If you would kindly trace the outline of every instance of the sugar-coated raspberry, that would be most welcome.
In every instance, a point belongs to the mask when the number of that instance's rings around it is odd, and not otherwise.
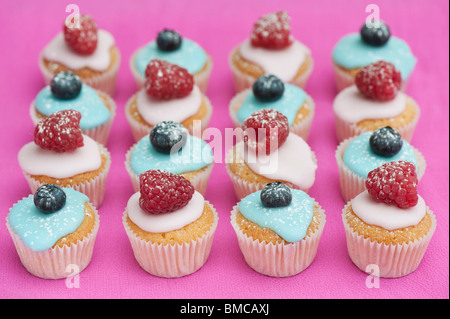
[[[94,20],[88,15],[80,15],[79,18],[80,28],[76,28],[76,26],[70,27],[65,22],[63,28],[64,38],[68,46],[73,50],[78,53],[83,54],[91,54],[95,51],[97,47],[98,37],[98,31],[97,26]]]
[[[256,152],[265,152],[267,155],[278,149],[286,140],[289,134],[289,125],[287,117],[281,113],[273,109],[262,109],[255,112],[245,120],[242,126],[244,142],[248,147]],[[264,132],[263,136],[259,135]]]
[[[376,200],[390,204],[395,204],[401,208],[407,208],[415,206],[418,201],[418,197],[417,188],[418,180],[416,172],[416,168],[413,163],[404,161],[397,161],[384,164],[376,169],[369,172],[365,185],[370,195]]]
[[[75,110],[66,110],[53,113],[49,116],[38,123],[35,128],[34,135],[34,143],[44,149],[51,150],[57,152],[67,152],[72,151],[84,145],[82,133],[79,125],[81,118],[81,113]]]
[[[253,46],[262,47],[269,49],[281,49],[287,47],[292,43],[292,39],[290,35],[290,16],[284,11],[279,11],[265,15],[255,22],[252,34],[250,39]]]
[[[193,76],[185,69],[175,64],[172,64],[164,60],[152,59],[149,63],[146,69],[145,74],[146,78],[145,85],[146,92],[152,97],[158,99],[167,100],[177,98],[181,98],[189,95],[193,88],[194,84]]]
[[[360,69],[355,78],[355,83],[360,92],[370,98],[382,101],[388,101],[394,99],[401,87],[402,77],[401,79],[401,74],[392,63],[381,60]]]
[[[193,195],[195,190],[190,181],[182,176],[159,170],[150,170],[140,174],[140,196],[139,203],[141,208],[148,213],[157,214],[172,212],[184,207],[189,202]]]

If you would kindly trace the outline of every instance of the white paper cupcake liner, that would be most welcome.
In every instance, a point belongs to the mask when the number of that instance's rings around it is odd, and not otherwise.
[[[365,181],[367,179],[360,176],[355,173],[344,163],[343,159],[343,155],[345,151],[349,144],[353,141],[355,137],[347,139],[339,144],[336,150],[335,155],[339,173],[341,193],[343,198],[345,202],[347,202],[355,197],[362,192],[366,190]],[[415,155],[417,162],[417,174],[419,182],[423,176],[425,172],[427,165],[426,161],[422,153],[415,148],[411,146]]]
[[[115,64],[111,68],[107,70],[103,73],[94,77],[88,78],[81,78],[82,82],[94,88],[102,91],[106,93],[111,96],[114,96],[116,88],[117,76],[121,60],[120,52],[117,49],[118,58]],[[39,59],[39,67],[43,76],[46,85],[50,85],[51,81],[55,74],[44,66],[42,54]]]
[[[195,84],[197,85],[203,94],[206,94],[210,77],[212,70],[213,65],[213,61],[210,56],[207,56],[206,66],[199,72],[193,75]],[[135,51],[132,55],[129,62],[129,66],[137,87],[139,90],[143,88],[145,84],[145,77],[137,70],[135,61],[138,53],[143,47]]]
[[[236,196],[239,200],[245,197],[250,194],[263,189],[266,184],[262,183],[250,182],[244,179],[233,173],[229,167],[229,163],[232,163],[233,159],[233,153],[234,147],[228,153],[226,157],[226,169],[231,181],[233,185]],[[295,189],[299,189],[307,193],[309,192],[309,188],[302,188],[296,185],[290,183],[286,183],[289,187]],[[314,152],[311,150],[313,162],[317,165],[317,158]]]
[[[306,141],[308,139],[315,112],[315,104],[311,97],[308,94],[306,102],[309,110],[308,114],[300,123],[293,123],[290,127],[290,131],[295,134],[301,137]],[[238,118],[237,114],[243,102],[248,95],[252,89],[245,89],[234,96],[230,102],[229,107],[229,113],[235,128],[241,127],[242,123]],[[239,137],[236,141],[240,141]]]
[[[109,107],[110,117],[106,122],[96,127],[88,129],[82,129],[82,133],[90,137],[96,141],[106,146],[109,138],[111,127],[115,117],[117,107],[115,101],[108,95],[103,92],[96,91],[98,94],[106,98]],[[42,119],[37,116],[37,111],[35,105],[35,99],[30,106],[30,116],[35,127]]]
[[[70,277],[76,275],[83,270],[89,265],[92,257],[94,244],[99,227],[99,214],[94,206],[90,204],[95,214],[95,223],[91,232],[80,241],[69,246],[65,245],[62,247],[57,246],[40,252],[35,251],[29,248],[12,228],[7,217],[6,220],[6,225],[13,241],[21,262],[28,272],[35,276],[46,279],[58,279]],[[71,265],[76,266],[76,269],[68,268]],[[77,274],[72,271],[77,269]]]
[[[206,191],[210,175],[213,169],[214,163],[211,163],[202,171],[197,174],[191,178],[189,180],[195,189],[198,192],[205,196]],[[133,145],[127,152],[126,154],[125,167],[127,171],[131,181],[135,193],[140,190],[140,186],[139,175],[135,173],[131,167],[131,156],[134,149],[137,145]],[[182,173],[178,175],[183,175]]]
[[[211,207],[214,214],[214,221],[209,231],[205,234],[195,240],[181,244],[174,244],[176,245],[154,243],[147,241],[138,237],[130,228],[127,221],[127,210],[125,210],[122,220],[127,235],[130,241],[134,255],[139,265],[146,271],[152,275],[159,277],[170,278],[175,278],[185,276],[194,273],[206,263],[210,252],[214,236],[218,223],[218,215],[215,209],[208,201],[204,202]]]
[[[351,137],[356,136],[368,131],[367,129],[359,127],[354,123],[347,122],[341,119],[335,114],[335,119],[336,135],[339,142]],[[408,96],[408,103],[410,102],[415,108],[416,115],[411,122],[407,123],[401,128],[395,128],[398,133],[402,136],[402,138],[409,142],[411,141],[414,131],[420,116],[420,109],[415,101]]]
[[[315,258],[320,240],[326,221],[326,217],[322,208],[315,202],[315,209],[319,212],[321,221],[318,228],[311,236],[307,236],[298,242],[287,244],[280,243],[276,244],[272,243],[261,242],[257,239],[248,236],[242,232],[236,222],[236,216],[239,211],[238,205],[234,206],[231,215],[231,224],[236,233],[240,249],[247,264],[253,269],[259,273],[269,276],[276,277],[286,277],[295,275],[305,270],[312,263]]]
[[[88,197],[90,201],[95,207],[99,208],[103,202],[107,179],[111,164],[111,156],[108,150],[102,145],[98,144],[102,154],[106,155],[107,160],[104,168],[98,175],[91,179],[79,184],[74,184],[66,186],[76,190],[84,194]],[[38,188],[45,183],[38,180],[28,173],[24,171],[22,171],[30,187],[31,193],[35,193]]]
[[[347,209],[351,204],[351,201],[344,206],[342,217],[346,235],[347,246],[349,255],[354,264],[361,270],[366,272],[368,266],[371,265],[377,266],[379,271],[379,277],[388,278],[396,278],[408,275],[417,269],[423,257],[436,228],[436,219],[434,214],[427,205],[426,209],[432,220],[432,224],[430,229],[426,235],[420,239],[416,239],[412,242],[397,245],[380,243],[371,240],[360,235],[349,226],[345,217]]]
[[[132,104],[135,99],[136,93],[127,102],[125,108],[125,113],[126,117],[131,129],[135,142],[137,142],[142,138],[150,133],[153,127],[148,124],[147,125],[139,122],[131,115],[130,109]],[[205,102],[207,108],[207,112],[205,116],[201,120],[201,134],[208,127],[212,114],[213,109],[210,100],[203,94],[203,99]],[[193,124],[186,127],[191,135],[196,135],[199,133],[194,130],[194,126]]]
[[[228,58],[228,63],[232,73],[236,92],[240,92],[246,89],[251,88],[253,84],[256,80],[256,78],[248,74],[244,73],[235,66],[233,60],[233,56],[238,48],[239,47],[235,47],[231,52]],[[300,76],[295,78],[288,82],[303,89],[305,88],[308,79],[311,74],[314,67],[313,59],[311,57],[310,61],[310,65],[308,69]]]

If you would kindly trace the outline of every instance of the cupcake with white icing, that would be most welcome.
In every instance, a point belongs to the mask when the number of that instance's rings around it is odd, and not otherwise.
[[[412,137],[420,115],[420,109],[416,102],[409,96],[400,90],[402,81],[400,73],[391,63],[383,61],[379,61],[362,68],[355,77],[356,84],[346,88],[339,93],[334,100],[333,105],[333,109],[335,117],[336,134],[339,142],[367,131],[373,131],[381,127],[389,126],[397,130],[404,139],[409,142]]]
[[[309,267],[315,258],[320,240],[326,221],[324,211],[317,202],[303,191],[290,188],[279,182],[266,184],[263,190],[251,194],[242,199],[233,209],[231,213],[231,223],[236,233],[239,245],[246,262],[254,270],[265,275],[275,277],[284,277],[296,275]]]
[[[298,189],[308,192],[314,183],[317,166],[316,156],[307,143],[299,136],[290,132],[287,117],[277,111],[272,109],[263,109],[252,114],[242,125],[242,140],[235,145],[228,153],[226,157],[226,168],[234,187],[237,198],[240,199],[263,188],[266,184],[277,181],[283,182],[291,188]]]
[[[202,267],[207,261],[218,222],[218,215],[214,208],[209,202],[205,201],[203,196],[193,188],[190,182],[181,176],[158,170],[150,170],[140,175],[140,190],[130,197],[123,215],[123,224],[138,264],[146,271],[154,276],[170,278],[185,276],[193,273]]]
[[[30,187],[31,192],[35,192],[41,184],[55,184],[62,187],[70,187],[87,195],[94,206],[99,207],[103,201],[107,177],[111,163],[111,155],[105,147],[88,136],[81,133],[79,125],[81,114],[74,110],[66,110],[54,113],[42,121],[35,127],[34,136],[34,141],[23,146],[18,153],[18,159],[19,165]]]
[[[100,143],[106,145],[108,140],[112,124],[115,117],[116,109],[115,101],[107,94],[99,90],[93,88],[82,82],[78,76],[71,72],[58,72],[53,78],[50,84],[41,90],[31,104],[30,109],[30,115],[32,120],[35,125],[39,122],[55,112],[72,109],[80,112],[82,116],[80,123],[80,127],[83,133]]]
[[[157,39],[152,41],[136,50],[132,55],[130,59],[130,69],[139,90],[144,87],[146,75],[145,72],[148,64],[151,60],[156,59],[163,60],[187,69],[189,73],[193,75],[195,83],[203,93],[206,93],[213,64],[212,58],[208,54],[200,45],[192,40],[182,37],[177,31],[165,29],[157,34]]]
[[[250,88],[257,78],[266,73],[272,74],[280,78],[284,83],[290,83],[299,87],[304,88],[311,73],[313,68],[313,60],[309,48],[297,40],[291,35],[290,22],[290,16],[284,11],[279,11],[262,16],[255,24],[250,38],[245,40],[233,49],[229,57],[229,65],[233,74],[236,91],[239,92],[245,89]]]
[[[98,29],[94,20],[89,15],[80,15],[78,21],[74,18],[64,21],[63,30],[54,37],[49,44],[47,44],[40,54],[39,62],[39,66],[44,77],[45,82],[49,84],[54,75],[62,71],[71,71],[79,76],[85,83],[94,88],[105,92],[110,95],[114,95],[116,84],[116,80],[121,58],[113,36],[106,30]]]
[[[315,104],[312,98],[302,89],[290,83],[283,83],[277,76],[266,74],[261,76],[253,83],[252,88],[246,89],[234,96],[229,105],[229,113],[235,127],[240,127],[245,120],[253,113],[262,109],[274,109],[280,112],[286,116],[288,120],[291,132],[300,136],[306,141],[308,138],[315,111]]]
[[[152,130],[150,134],[145,136],[131,147],[126,154],[125,166],[130,177],[135,192],[139,191],[139,175],[146,171],[158,169],[182,176],[189,180],[196,190],[205,196],[205,194],[209,179],[211,173],[214,165],[213,153],[211,147],[202,139],[188,134],[187,130],[179,123],[171,121],[164,121],[157,124]]]
[[[388,162],[370,173],[366,183],[367,189],[346,204],[342,213],[342,218],[345,230],[349,255],[354,264],[361,270],[376,276],[387,278],[396,278],[410,274],[418,268],[436,228],[436,219],[434,214],[421,196],[417,194],[417,177],[414,166],[411,162]]]
[[[207,128],[212,114],[212,106],[209,100],[201,91],[199,87],[195,84],[193,76],[185,69],[174,64],[161,60],[151,60],[146,69],[146,78],[145,87],[141,89],[130,98],[125,107],[125,113],[131,128],[133,136],[136,142],[150,133],[151,129],[160,122],[165,121],[173,121],[178,122],[188,129],[190,134],[202,134],[203,130]]]

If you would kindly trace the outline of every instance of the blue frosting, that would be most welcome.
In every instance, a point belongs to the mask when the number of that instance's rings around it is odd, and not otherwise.
[[[130,164],[133,171],[138,175],[148,170],[157,169],[170,172],[170,173],[177,174],[198,170],[208,165],[213,162],[213,155],[211,147],[206,142],[199,138],[189,135],[187,137],[186,143],[178,153],[172,155],[159,152],[155,149],[151,143],[148,134],[136,144],[131,156],[131,162]]]
[[[263,109],[274,109],[285,115],[288,119],[289,125],[293,125],[297,113],[301,108],[307,98],[307,94],[302,89],[290,84],[286,83],[284,85],[285,89],[281,98],[276,101],[270,102],[259,101],[254,95],[252,91],[245,99],[237,113],[237,117],[242,124],[253,112]]]
[[[76,98],[68,100],[57,99],[51,92],[50,85],[41,90],[37,96],[35,101],[36,109],[41,113],[47,116],[55,112],[70,109],[78,110],[82,116],[80,123],[80,129],[88,129],[97,127],[108,121],[111,115],[108,109],[104,104],[102,100],[94,89],[84,84],[83,85],[80,93]]]
[[[393,64],[401,73],[403,80],[407,80],[414,68],[416,60],[406,42],[392,35],[386,44],[381,46],[371,46],[363,41],[359,33],[353,33],[344,37],[338,42],[333,51],[333,60],[339,65],[347,69],[359,68],[380,60],[384,60]]]
[[[170,63],[176,64],[188,70],[189,73],[194,74],[202,70],[207,60],[207,56],[204,50],[196,43],[190,40],[183,38],[180,48],[174,51],[170,51],[168,52],[159,50],[156,41],[152,41],[138,52],[135,61],[138,72],[143,76],[145,76],[145,71],[149,62],[153,59],[159,59],[164,60]]]
[[[73,232],[80,226],[84,219],[85,215],[85,203],[89,200],[87,196],[70,188],[62,188],[66,194],[66,202],[63,208],[56,212],[49,214],[45,214],[39,211],[34,204],[32,195],[20,201],[12,208],[8,217],[11,226],[29,248],[35,251],[42,251],[50,248],[61,238]]]
[[[239,206],[239,210],[245,218],[257,224],[261,227],[271,229],[285,240],[289,242],[295,242],[301,240],[306,236],[307,230],[313,218],[313,211],[314,201],[311,197],[301,190],[291,189],[292,193],[292,201],[289,206],[284,207],[270,208],[263,206],[260,198],[261,190],[251,194],[240,201]]]
[[[402,160],[411,162],[415,165],[417,171],[417,160],[412,147],[409,143],[403,140],[403,145],[400,151],[392,157],[382,157],[373,152],[370,147],[369,140],[373,132],[367,132],[358,136],[349,144],[344,152],[343,159],[345,165],[358,175],[364,178],[367,178],[369,172],[388,162]]]

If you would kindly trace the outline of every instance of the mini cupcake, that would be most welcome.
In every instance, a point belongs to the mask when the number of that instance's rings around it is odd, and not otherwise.
[[[193,41],[186,38],[182,38],[180,34],[173,30],[165,29],[158,33],[156,40],[149,43],[135,51],[132,55],[130,61],[130,68],[139,90],[145,86],[146,70],[147,66],[151,60],[157,59],[166,61],[186,69],[189,73],[193,75],[195,83],[204,94],[206,93],[210,76],[212,70],[213,62],[211,58],[201,46]]]
[[[204,200],[203,196],[194,189],[190,182],[181,176],[158,170],[150,170],[140,175],[140,191],[131,196],[123,215],[123,224],[133,250],[135,258],[143,269],[154,276],[170,278],[185,276],[193,273],[203,266],[207,261],[218,222],[218,214],[210,203]]]
[[[55,184],[62,187],[70,187],[87,195],[94,206],[99,207],[103,201],[107,177],[111,163],[111,156],[106,148],[86,135],[82,134],[79,125],[81,114],[74,110],[66,110],[54,113],[42,121],[35,127],[34,136],[34,141],[27,144],[21,148],[18,154],[19,165],[33,193],[43,184]]]
[[[94,89],[87,85],[82,83],[78,76],[69,71],[59,73],[54,76],[50,84],[40,91],[35,100],[31,103],[30,114],[34,125],[54,112],[71,109],[79,111],[82,116],[80,123],[80,127],[83,133],[100,143],[106,145],[109,137],[111,126],[115,117],[116,105],[113,99],[105,93]]]
[[[379,129],[374,132],[366,132],[356,137],[350,138],[340,143],[336,151],[335,155],[339,171],[341,191],[343,199],[347,202],[366,189],[365,184],[369,172],[386,163],[399,160],[406,161],[413,163],[417,169],[417,174],[419,181],[424,174],[426,169],[426,162],[423,155],[406,141],[391,127],[387,126]]]
[[[256,271],[267,276],[284,277],[296,275],[306,269],[313,261],[316,255],[320,238],[326,221],[324,211],[315,200],[302,191],[290,188],[279,182],[267,184],[262,191],[258,191],[243,198],[233,209],[231,213],[231,223],[237,235],[239,246],[248,265]]]
[[[380,61],[362,68],[357,74],[355,84],[341,91],[336,97],[333,103],[333,109],[335,117],[336,133],[339,142],[367,131],[373,131],[380,127],[389,126],[397,130],[402,137],[409,142],[411,139],[420,115],[420,108],[414,100],[399,90],[401,85],[401,79],[400,74],[391,63]]]
[[[233,49],[229,57],[229,65],[233,74],[235,86],[237,92],[250,88],[257,78],[264,74],[272,74],[278,77],[285,83],[290,83],[299,87],[304,88],[313,68],[313,61],[310,50],[305,45],[294,39],[290,32],[290,18],[285,11],[279,11],[262,16],[255,24],[250,39],[247,39]]]
[[[311,97],[300,88],[294,85],[287,83],[284,84],[280,79],[273,75],[266,74],[261,76],[256,80],[251,89],[246,89],[236,95],[231,101],[229,107],[230,116],[235,127],[240,127],[245,120],[253,113],[261,109],[274,109],[285,115],[288,119],[290,130],[307,141],[314,115],[315,105]]]
[[[139,191],[139,176],[146,171],[151,170],[163,170],[177,175],[181,175],[190,181],[194,188],[203,195],[205,194],[209,178],[214,165],[212,150],[208,144],[200,138],[189,135],[187,131],[181,124],[171,121],[164,121],[157,124],[152,130],[150,134],[144,137],[130,148],[126,155],[125,166],[130,177],[135,192]]]
[[[11,209],[6,219],[6,226],[11,236],[18,254],[23,265],[32,275],[46,279],[59,279],[75,275],[85,269],[90,262],[93,252],[93,248],[99,226],[99,216],[94,205],[90,203],[87,196],[70,188],[64,188],[51,184],[43,184],[34,194],[24,198],[16,203]],[[72,269],[67,266],[77,266],[74,274]]]
[[[401,73],[402,83],[401,89],[405,90],[409,78],[416,64],[416,59],[412,53],[407,43],[403,40],[390,35],[390,31],[386,24],[381,21],[375,21],[374,24],[364,24],[359,33],[354,33],[344,36],[336,45],[333,50],[332,59],[337,89],[340,91],[349,86],[353,85],[355,77],[360,69],[372,63],[382,60],[392,63]]]
[[[425,253],[436,227],[436,218],[421,196],[417,194],[417,178],[414,165],[408,162],[399,161],[387,163],[371,172],[366,182],[367,190],[361,193],[344,206],[342,215],[347,241],[348,253],[354,264],[362,271],[368,271],[367,267],[371,264],[371,269],[376,266],[377,271],[371,275],[387,278],[394,278],[404,276],[409,274],[417,269]]]
[[[44,77],[46,84],[50,83],[54,75],[62,71],[71,71],[79,76],[84,83],[94,88],[105,92],[110,95],[114,95],[116,84],[116,78],[120,63],[120,53],[115,43],[113,36],[108,32],[97,28],[95,21],[89,15],[79,15],[79,27],[74,19],[64,22],[63,29],[43,50],[40,55],[39,62],[39,66]]]
[[[125,113],[136,142],[150,133],[151,129],[158,123],[162,121],[172,121],[179,122],[188,129],[189,133],[200,132],[207,128],[212,114],[212,106],[209,100],[194,83],[192,75],[185,69],[162,60],[152,60],[148,65],[146,71],[146,79],[145,88],[141,89],[128,100],[125,109]]]
[[[317,161],[314,153],[303,139],[297,135],[290,133],[287,117],[273,109],[263,109],[252,114],[242,125],[243,135],[242,141],[238,142],[228,153],[226,157],[226,168],[234,187],[237,198],[241,199],[248,195],[264,188],[266,184],[280,180],[291,188],[300,189],[307,192],[314,183],[317,166]]]

